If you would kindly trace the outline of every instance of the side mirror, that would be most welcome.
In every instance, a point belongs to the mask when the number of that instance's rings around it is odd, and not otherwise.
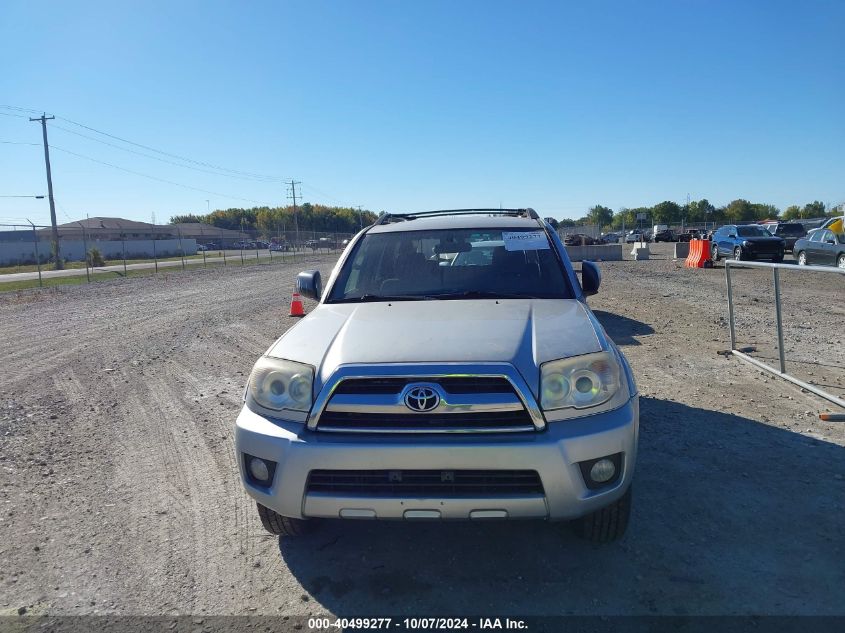
[[[825,241],[825,243],[830,244],[836,244],[836,240],[832,238],[827,238]]]
[[[308,298],[319,301],[322,294],[322,285],[320,272],[316,270],[307,270],[299,273],[296,279],[296,289],[299,294]]]
[[[597,293],[601,282],[601,274],[600,270],[596,264],[590,261],[582,261],[582,278],[581,283],[583,292],[587,297]]]

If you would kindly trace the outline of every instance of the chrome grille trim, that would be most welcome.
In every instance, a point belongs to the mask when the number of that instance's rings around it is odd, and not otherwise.
[[[514,394],[486,393],[472,394],[450,394],[441,392],[441,402],[431,413],[455,414],[483,412],[522,411],[524,407],[518,396]],[[384,413],[407,414],[408,410],[403,401],[404,390],[394,395],[375,394],[369,395],[338,394],[333,396],[325,408],[325,411],[356,413]]]
[[[308,429],[341,432],[376,433],[490,433],[538,431],[545,429],[546,423],[534,396],[524,379],[512,365],[505,363],[480,363],[466,364],[460,363],[422,364],[350,365],[340,366],[326,382],[317,397],[307,422]],[[463,412],[506,411],[525,410],[533,425],[506,428],[484,427],[451,428],[445,429],[419,427],[383,428],[363,428],[359,429],[320,427],[319,421],[324,411],[330,409],[335,412],[364,413],[398,413],[397,406],[401,406],[403,413],[409,413],[396,395],[376,394],[334,394],[340,384],[346,380],[403,378],[413,381],[421,381],[454,378],[498,378],[507,380],[513,388],[513,395],[505,393],[467,394],[446,394],[446,403],[437,408],[438,413],[447,412],[458,415]]]

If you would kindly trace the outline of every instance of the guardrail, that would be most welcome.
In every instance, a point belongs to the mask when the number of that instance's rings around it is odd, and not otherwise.
[[[845,408],[845,400],[823,390],[816,386],[803,381],[787,373],[783,337],[780,284],[779,269],[784,269],[805,273],[820,273],[845,274],[845,269],[826,266],[800,266],[792,264],[772,263],[744,261],[730,259],[725,261],[725,266],[728,300],[731,353],[747,362],[784,379],[833,403]],[[778,342],[779,370],[736,349],[736,338],[731,273],[731,267],[739,267],[771,269],[773,273],[775,300],[775,311]]]

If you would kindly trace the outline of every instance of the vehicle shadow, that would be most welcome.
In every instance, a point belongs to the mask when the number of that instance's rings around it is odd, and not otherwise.
[[[593,310],[593,313],[604,328],[606,332],[615,343],[620,346],[634,346],[642,344],[634,337],[654,334],[654,329],[647,324],[621,315],[600,310]]]
[[[578,539],[566,525],[537,522],[487,523],[322,522],[311,535],[279,541],[281,558],[309,596],[335,615],[392,615],[711,614],[843,614],[840,589],[845,561],[841,539],[841,519],[845,505],[845,482],[841,481],[845,448],[728,413],[651,398],[641,398],[640,454],[634,481],[634,505],[628,533],[619,542],[599,546]]]

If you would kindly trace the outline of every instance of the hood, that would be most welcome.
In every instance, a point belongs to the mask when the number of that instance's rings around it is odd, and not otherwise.
[[[740,237],[742,236],[736,238],[737,241],[746,241],[754,243],[775,243],[784,241],[784,238],[776,236],[770,236],[768,237],[762,236]]]
[[[322,304],[286,333],[270,348],[268,355],[309,364],[316,368],[315,386],[318,391],[339,365],[373,363],[507,362],[515,367],[535,392],[539,381],[539,365],[546,361],[600,351],[602,347],[591,315],[585,305],[576,300],[461,300],[381,302],[350,304]]]

